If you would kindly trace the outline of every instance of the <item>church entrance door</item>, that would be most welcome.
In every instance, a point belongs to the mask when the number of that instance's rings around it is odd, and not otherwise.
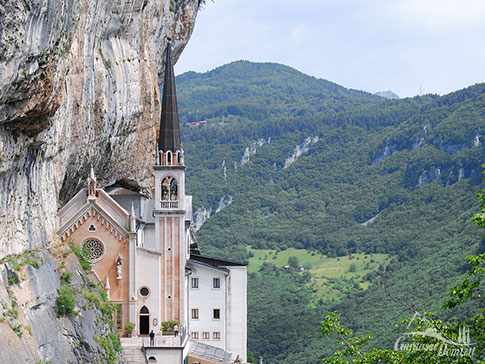
[[[144,305],[140,311],[139,318],[139,334],[142,335],[149,335],[149,310]]]

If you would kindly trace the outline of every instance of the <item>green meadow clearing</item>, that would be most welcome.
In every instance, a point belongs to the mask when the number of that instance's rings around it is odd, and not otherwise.
[[[251,257],[249,261],[248,271],[251,273],[257,272],[263,263],[270,263],[280,268],[288,267],[290,257],[296,257],[300,266],[302,271],[308,271],[312,276],[309,286],[312,290],[316,299],[320,299],[331,302],[339,302],[348,292],[356,290],[366,290],[373,278],[389,264],[391,258],[386,254],[354,254],[342,257],[330,258],[315,251],[309,251],[301,249],[290,248],[280,251],[248,248]]]

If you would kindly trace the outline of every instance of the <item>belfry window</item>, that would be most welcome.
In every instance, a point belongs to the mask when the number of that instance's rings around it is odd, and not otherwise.
[[[174,201],[178,200],[178,187],[176,179],[172,177],[165,177],[162,181],[162,200],[168,201],[169,200]]]

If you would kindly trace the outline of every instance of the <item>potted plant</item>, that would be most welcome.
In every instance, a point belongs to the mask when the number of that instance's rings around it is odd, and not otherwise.
[[[176,324],[178,327],[178,322],[176,321],[164,321],[162,322],[161,323],[162,331],[162,335],[173,335],[174,333],[174,328]]]
[[[124,328],[127,333],[127,336],[131,338],[132,336],[132,332],[135,327],[135,324],[130,322],[130,323],[125,324]]]

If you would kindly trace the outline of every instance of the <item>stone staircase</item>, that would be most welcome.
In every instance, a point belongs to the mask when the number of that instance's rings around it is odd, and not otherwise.
[[[128,364],[146,364],[145,359],[145,358],[142,351],[141,350],[141,346],[136,346],[131,343],[127,340],[122,340],[125,338],[121,338],[121,342],[125,356],[125,362]]]

